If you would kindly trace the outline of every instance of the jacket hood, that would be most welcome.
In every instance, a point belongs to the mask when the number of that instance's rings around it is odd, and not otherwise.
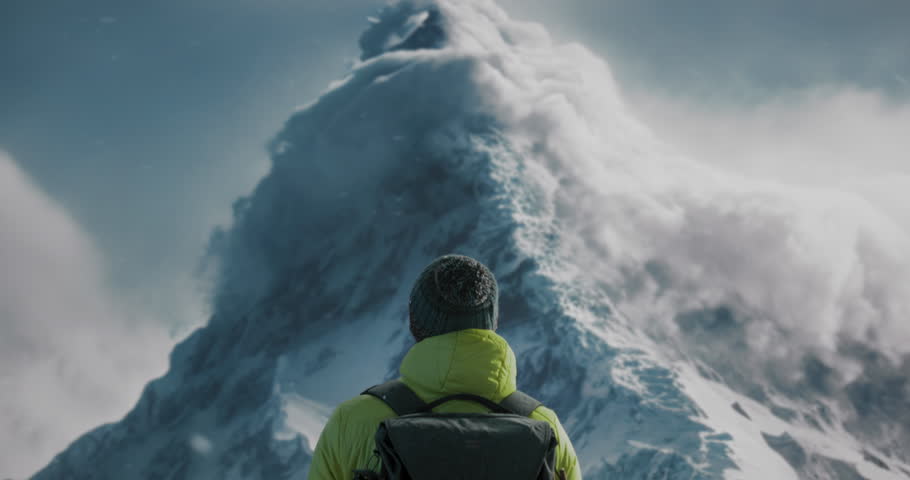
[[[506,340],[491,330],[477,329],[466,329],[427,338],[414,345],[403,359],[400,370],[403,381],[413,389],[434,398],[456,393],[468,393],[483,396],[497,402],[515,390],[517,372],[515,355]]]

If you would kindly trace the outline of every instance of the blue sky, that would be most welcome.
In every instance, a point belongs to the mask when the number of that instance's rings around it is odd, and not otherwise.
[[[150,301],[161,316],[176,317],[180,311],[167,304],[173,277],[194,267],[213,223],[227,220],[233,199],[249,190],[267,166],[264,145],[298,104],[305,103],[346,70],[346,59],[356,56],[356,39],[373,7],[339,2],[330,10],[282,2],[88,2],[4,2],[2,61],[8,74],[0,86],[0,147],[7,151],[35,181],[61,203],[90,233],[105,254],[116,286]]]
[[[575,38],[607,57],[619,78],[626,84],[719,101],[758,101],[786,90],[802,89],[820,84],[851,85],[885,91],[897,97],[905,97],[909,91],[910,58],[905,53],[910,47],[910,35],[906,30],[910,4],[899,0],[873,0],[866,2],[847,0],[774,0],[752,1],[699,0],[684,2],[661,0],[579,0],[559,3],[546,0],[506,0],[503,5],[546,24],[551,31],[564,38]]]

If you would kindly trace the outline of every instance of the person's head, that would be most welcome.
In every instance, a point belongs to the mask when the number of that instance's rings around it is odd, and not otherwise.
[[[409,303],[410,331],[418,342],[428,337],[470,328],[496,330],[498,323],[498,286],[494,276],[488,268],[473,258],[461,255],[444,255],[431,262],[418,277],[411,291]]]

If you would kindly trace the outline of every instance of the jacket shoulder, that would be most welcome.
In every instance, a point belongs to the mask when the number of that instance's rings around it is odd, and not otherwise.
[[[370,464],[373,452],[374,436],[379,425],[383,420],[394,416],[394,412],[382,401],[374,397],[366,395],[360,395],[340,404],[336,407],[320,435],[308,478],[312,480],[342,480],[351,478],[351,473],[354,469],[365,468]]]
[[[338,405],[333,415],[338,416],[342,421],[342,428],[349,431],[354,430],[361,430],[357,427],[371,427],[370,435],[375,432],[382,420],[395,416],[394,412],[389,406],[379,399],[369,395],[359,395]]]
[[[580,470],[576,453],[568,435],[561,423],[555,411],[545,406],[541,406],[533,411],[530,418],[546,421],[552,426],[557,440],[557,469],[562,471],[566,474],[566,478],[570,480],[580,480]]]
[[[555,425],[559,420],[557,414],[553,410],[549,408],[544,405],[540,405],[532,412],[531,417],[539,420],[543,420]]]

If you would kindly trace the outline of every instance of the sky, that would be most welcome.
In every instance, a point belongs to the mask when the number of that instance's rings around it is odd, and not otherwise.
[[[42,2],[7,0],[0,4],[0,165],[5,206],[0,212],[0,258],[7,259],[0,281],[7,295],[0,295],[0,345],[22,345],[0,351],[4,389],[12,385],[24,392],[0,422],[30,434],[0,442],[11,452],[16,442],[38,452],[0,475],[20,475],[35,468],[86,428],[119,418],[135,400],[144,381],[164,371],[168,347],[206,317],[205,283],[197,274],[212,227],[229,221],[232,201],[250,190],[269,167],[265,146],[297,106],[308,103],[349,68],[359,54],[357,39],[382,1],[203,0]],[[910,212],[901,199],[910,186],[909,148],[910,50],[910,3],[902,0],[834,1],[609,0],[503,0],[498,2],[515,17],[542,22],[558,40],[580,42],[607,59],[630,107],[663,138],[687,152],[744,175],[846,190],[881,206],[894,218],[910,226]],[[127,363],[130,380],[110,404],[87,410],[98,399],[77,385],[96,385],[94,392],[112,392],[126,373],[101,367],[110,362]],[[26,412],[30,399],[54,397],[40,408],[81,419],[67,423]],[[120,344],[143,345],[130,352],[109,346]],[[51,367],[56,363],[83,366],[72,371]],[[42,371],[23,368],[38,358]]]

